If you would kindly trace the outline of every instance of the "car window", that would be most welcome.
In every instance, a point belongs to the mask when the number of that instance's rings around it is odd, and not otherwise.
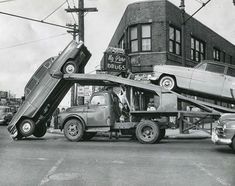
[[[96,95],[98,96],[94,96],[91,101],[91,105],[105,105],[106,104],[105,101],[105,97],[102,95]]]
[[[208,63],[206,67],[206,71],[217,73],[223,74],[224,72],[225,67],[221,65],[214,64]]]
[[[235,77],[235,68],[228,67],[227,75],[234,77]]]
[[[47,73],[47,69],[44,65],[40,67],[35,74],[35,77],[40,80],[44,75],[45,77],[46,71]]]
[[[206,65],[206,63],[202,63],[198,65],[194,68],[200,70],[205,70],[206,68],[207,63]]]

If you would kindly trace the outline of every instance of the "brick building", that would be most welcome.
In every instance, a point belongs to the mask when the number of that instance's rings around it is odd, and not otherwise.
[[[147,1],[130,4],[126,9],[122,18],[108,46],[124,48],[130,57],[131,68],[133,72],[140,72],[144,73],[151,72],[153,65],[160,64],[167,64],[182,65],[182,49],[181,22],[182,24],[181,10],[176,6],[166,0],[156,0],[152,1]],[[212,30],[195,19],[191,17],[185,25],[185,44],[186,66],[194,66],[202,60],[205,59],[212,59],[226,63],[235,64],[235,46]],[[186,20],[190,16],[185,13]]]

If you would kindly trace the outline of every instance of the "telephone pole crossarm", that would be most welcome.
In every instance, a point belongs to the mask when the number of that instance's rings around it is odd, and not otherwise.
[[[75,13],[80,12],[96,12],[99,10],[96,8],[68,8],[70,9],[65,9],[66,12],[70,13],[77,12]]]

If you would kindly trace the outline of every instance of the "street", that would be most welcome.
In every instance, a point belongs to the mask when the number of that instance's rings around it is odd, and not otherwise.
[[[163,139],[160,144],[148,145],[144,145],[128,138],[112,139],[105,137],[96,137],[90,141],[78,142],[69,142],[63,135],[47,133],[44,138],[38,139],[32,137],[19,141],[12,141],[6,129],[6,126],[0,126],[0,185],[5,186],[17,185],[21,186],[28,185],[32,186],[37,185],[41,186],[44,185],[54,186],[65,185],[77,185],[81,186],[86,185],[108,186],[137,185],[142,186],[144,185],[189,186],[193,185],[198,186],[231,186],[235,185],[235,158],[234,154],[230,148],[226,146],[216,146],[211,142],[209,138],[203,139],[175,139],[171,138]]]

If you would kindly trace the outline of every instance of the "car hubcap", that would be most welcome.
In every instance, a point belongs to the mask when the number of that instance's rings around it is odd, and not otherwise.
[[[70,64],[66,66],[66,72],[69,73],[74,73],[75,72],[75,68],[74,65]]]
[[[163,79],[162,86],[165,88],[171,90],[173,87],[173,83],[171,79],[165,79],[164,81]]]
[[[79,131],[78,127],[77,126],[77,125],[72,124],[68,127],[68,131],[71,136],[75,136],[78,135]]]
[[[29,132],[31,128],[31,127],[30,123],[25,123],[22,128],[25,133]]]

